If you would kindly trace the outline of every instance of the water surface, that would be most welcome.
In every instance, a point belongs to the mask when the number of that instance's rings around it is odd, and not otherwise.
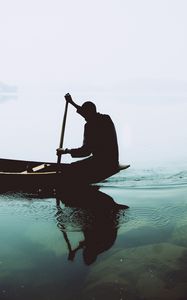
[[[77,192],[72,200],[71,207],[61,201],[60,206],[56,206],[56,200],[52,198],[42,199],[20,194],[9,194],[0,196],[0,237],[1,241],[0,254],[0,299],[39,299],[52,300],[65,299],[131,299],[135,300],[142,299],[152,300],[159,299],[186,299],[187,289],[187,206],[185,172],[176,176],[174,181],[174,174],[160,174],[165,177],[165,182],[156,174],[156,180],[151,171],[146,171],[149,176],[145,179],[145,172],[135,174],[131,173],[123,179],[111,179],[103,184],[99,191],[96,190],[92,193],[86,191]],[[119,204],[129,205],[129,209],[123,210],[115,210],[113,201]],[[61,200],[69,200],[66,194]],[[89,210],[87,203],[92,203]],[[80,207],[84,198],[83,207]],[[76,208],[75,201],[79,204]]]

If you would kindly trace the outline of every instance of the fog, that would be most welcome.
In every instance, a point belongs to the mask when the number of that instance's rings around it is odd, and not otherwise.
[[[118,136],[120,152],[120,161],[134,165],[143,164],[161,164],[187,161],[187,123],[186,119],[187,105],[187,43],[186,38],[187,24],[186,15],[187,5],[186,1],[162,0],[155,1],[141,0],[91,1],[35,0],[31,1],[15,0],[0,1],[0,35],[1,39],[0,56],[0,82],[18,87],[17,96],[13,98],[0,91],[0,121],[1,157],[25,159],[48,160],[56,161],[55,150],[58,146],[64,107],[64,94],[69,91],[79,104],[86,100],[90,100],[96,103],[98,110],[102,113],[110,114],[116,126]],[[73,108],[69,107],[65,138],[65,147],[76,147],[82,143],[82,138],[84,122],[75,112]]]

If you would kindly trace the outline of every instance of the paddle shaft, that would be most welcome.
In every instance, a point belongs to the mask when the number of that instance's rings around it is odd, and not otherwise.
[[[67,116],[68,106],[68,101],[66,101],[64,115],[62,125],[61,134],[59,148],[62,148],[63,146],[64,138],[65,128]],[[57,163],[60,164],[61,160],[61,154],[58,155]]]

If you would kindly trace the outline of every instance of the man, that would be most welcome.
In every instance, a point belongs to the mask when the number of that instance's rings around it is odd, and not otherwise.
[[[117,172],[119,166],[118,157],[118,146],[116,133],[115,128],[110,116],[101,114],[97,112],[95,104],[89,101],[85,102],[82,106],[77,105],[72,99],[71,94],[66,94],[65,99],[76,108],[78,113],[87,121],[84,128],[84,137],[83,144],[80,148],[72,149],[57,149],[57,155],[62,154],[69,154],[73,157],[87,157],[86,159],[82,160],[72,163],[70,168],[73,176],[81,176],[85,182],[86,179],[89,182],[96,182],[104,179],[108,177]]]

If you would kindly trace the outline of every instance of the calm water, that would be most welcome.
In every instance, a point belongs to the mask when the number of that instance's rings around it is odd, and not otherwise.
[[[67,207],[63,202],[56,206],[56,199],[39,199],[26,195],[0,195],[0,237],[1,241],[0,254],[0,299],[34,299],[38,300],[105,299],[131,299],[135,300],[144,299],[151,300],[164,299],[186,299],[187,289],[187,183],[186,171],[180,170],[171,173],[162,170],[133,170],[112,178],[103,184],[99,191],[75,191],[74,196],[62,195],[60,200],[67,201],[71,200],[81,202],[84,198],[84,208]],[[129,205],[129,209],[121,210],[114,208],[113,199],[116,203]],[[87,202],[92,203],[90,210],[86,206]]]

